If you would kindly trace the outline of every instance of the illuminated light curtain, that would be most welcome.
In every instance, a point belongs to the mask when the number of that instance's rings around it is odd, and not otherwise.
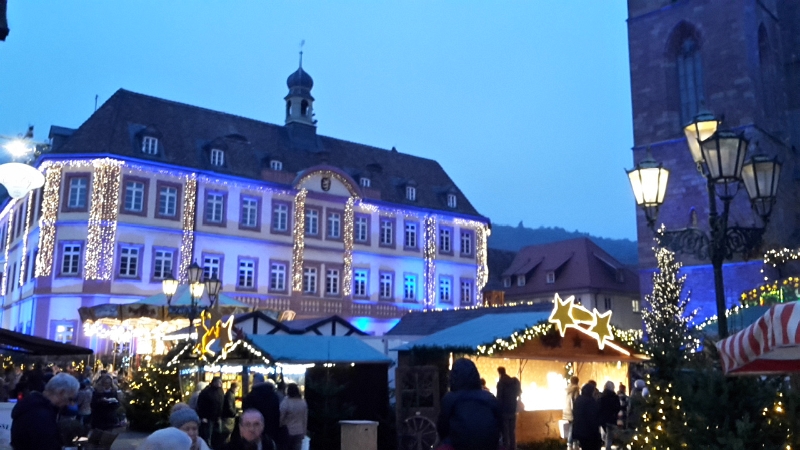
[[[110,280],[114,261],[114,246],[118,214],[118,205],[121,181],[121,161],[106,158],[91,161],[94,168],[94,179],[92,184],[91,205],[89,214],[85,269],[85,280]]]
[[[182,283],[186,282],[188,278],[188,269],[191,264],[193,253],[194,233],[197,198],[197,178],[195,174],[190,174],[185,176],[185,190],[183,214],[182,227],[183,232],[180,252],[181,258],[179,271],[177,279]]]
[[[6,294],[8,274],[8,260],[9,250],[11,243],[11,238],[13,227],[13,223],[15,214],[13,214],[13,207],[16,203],[16,199],[11,199],[10,204],[12,213],[9,214],[8,227],[6,238],[5,253],[5,261],[3,270],[2,285],[0,288],[0,292],[4,295]]]
[[[30,229],[31,215],[31,211],[33,207],[34,191],[28,192],[24,230],[22,238],[22,252],[20,265],[19,282],[19,286],[23,286],[24,282],[27,263],[27,246],[28,236]]]
[[[424,280],[426,293],[424,301],[426,309],[434,308],[436,300],[436,270],[435,265],[436,243],[436,220],[435,216],[430,215],[425,218],[424,243],[424,270],[425,276]]]
[[[49,166],[46,170],[45,179],[45,184],[42,193],[42,212],[39,224],[39,241],[35,277],[42,277],[50,276],[52,272],[55,245],[56,227],[55,228],[58,212],[58,207],[60,200],[60,190],[63,168],[63,164],[57,163]]]
[[[343,261],[344,259],[342,290],[344,297],[349,297],[352,293],[352,257],[354,242],[354,204],[358,197],[349,197],[346,203],[344,213],[344,234],[343,238],[344,244],[344,250]]]
[[[482,224],[476,228],[476,252],[477,262],[476,285],[475,294],[476,304],[482,304],[481,291],[488,281],[488,237],[491,232],[485,224]]]
[[[305,209],[305,204],[307,193],[307,189],[301,189],[296,195],[294,201],[293,247],[292,274],[292,291],[297,292],[302,292],[302,282],[304,257]]]

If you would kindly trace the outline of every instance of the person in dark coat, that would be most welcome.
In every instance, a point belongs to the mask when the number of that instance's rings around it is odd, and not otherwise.
[[[57,419],[59,409],[70,404],[77,394],[79,387],[79,381],[67,373],[63,373],[53,377],[44,388],[42,393],[35,391],[29,394],[15,405],[11,413],[12,422],[11,429],[11,447],[15,450],[61,450],[62,444]]]
[[[199,431],[201,437],[213,448],[219,448],[221,435],[221,422],[224,400],[224,393],[222,387],[222,381],[220,377],[214,377],[209,385],[199,394],[197,404],[197,413],[201,420]]]
[[[509,450],[516,450],[516,422],[518,405],[521,393],[521,388],[519,380],[515,377],[510,377],[506,372],[505,367],[498,367],[499,380],[497,384],[497,398],[500,403],[503,414],[503,419],[502,438],[504,446]]]
[[[440,413],[437,422],[437,430],[443,443],[448,443],[456,450],[494,450],[498,447],[503,421],[503,415],[500,403],[491,393],[482,389],[478,370],[473,362],[463,357],[454,362],[450,375],[450,391],[442,398]]]
[[[615,384],[611,381],[607,381],[605,385],[599,401],[600,417],[600,422],[605,434],[605,444],[606,450],[610,450],[613,434],[616,427],[617,417],[620,410],[620,401],[619,396],[614,392]]]
[[[579,441],[581,450],[600,450],[602,443],[600,432],[600,408],[598,403],[593,397],[595,389],[593,385],[588,383],[581,388],[581,393],[573,403],[573,426],[572,433],[573,439]]]
[[[118,394],[110,375],[104,374],[98,380],[95,390],[92,395],[91,406],[91,420],[92,428],[109,431],[118,426],[118,419],[117,412],[120,406]]]
[[[277,448],[274,442],[264,432],[264,419],[259,411],[255,409],[245,409],[240,418],[239,431],[231,436],[231,441],[223,448],[226,450],[276,450]]]
[[[270,380],[265,381],[263,375],[255,374],[253,388],[244,398],[242,402],[242,410],[254,409],[260,412],[264,421],[264,433],[268,436],[282,449],[283,443],[282,435],[280,431],[280,403],[279,398],[276,392],[274,383]]]
[[[236,393],[238,389],[238,383],[233,382],[225,393],[223,405],[222,414],[221,442],[226,442],[231,435],[235,425],[235,420],[237,413],[235,402],[236,398]]]

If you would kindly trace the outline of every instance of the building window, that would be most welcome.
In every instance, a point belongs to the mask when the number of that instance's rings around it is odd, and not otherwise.
[[[142,152],[146,154],[152,155],[156,155],[158,152],[157,148],[158,146],[158,139],[154,137],[149,136],[145,136],[142,140]]]
[[[364,269],[354,269],[353,278],[353,296],[362,297],[367,297],[367,290],[368,270]]]
[[[416,199],[416,188],[413,186],[406,186],[406,199],[410,201],[415,201]]]
[[[359,180],[359,182],[362,187],[367,187],[368,189],[371,185],[371,181],[370,179],[365,177],[361,177]]]
[[[67,207],[69,209],[83,209],[87,208],[88,188],[89,178],[85,176],[69,177],[69,187]]]
[[[222,280],[221,275],[221,262],[222,258],[220,256],[210,255],[204,255],[203,260],[203,273],[204,279],[209,280],[213,278],[220,280]]]
[[[207,192],[206,199],[205,222],[219,224],[223,222],[224,214],[224,205],[225,195],[220,192]]]
[[[38,249],[36,249],[30,253],[29,264],[29,268],[26,273],[26,282],[34,278],[36,265],[35,263],[38,256]]]
[[[303,271],[303,292],[307,294],[313,294],[317,292],[317,268],[306,267]]]
[[[239,262],[237,288],[251,289],[255,289],[255,281],[256,261],[252,259],[241,259]]]
[[[319,233],[319,211],[315,209],[311,209],[307,208],[305,211],[305,234],[311,236],[317,236]]]
[[[406,222],[405,224],[404,243],[404,247],[409,248],[417,248],[417,224],[413,222]]]
[[[517,285],[518,287],[522,287],[525,286],[526,282],[526,278],[525,275],[518,275],[517,278]]]
[[[75,243],[71,244],[63,244],[62,248],[61,275],[68,276],[74,276],[79,275],[80,271],[81,253],[81,244]]]
[[[403,299],[407,301],[416,301],[416,275],[410,274],[404,275],[403,292]]]
[[[681,124],[689,123],[698,112],[700,107],[704,102],[702,65],[700,55],[698,43],[694,38],[689,37],[682,42],[679,49],[676,62],[680,100],[681,104]]]
[[[473,252],[473,233],[469,231],[461,231],[460,237],[461,249],[461,255],[466,256],[471,256]]]
[[[212,165],[217,166],[224,166],[224,156],[225,154],[223,150],[214,148],[216,149],[211,149],[210,156],[210,161]]]
[[[511,279],[510,277],[507,277],[503,278],[503,286],[507,288],[510,287],[511,287],[512,283],[511,284]]]
[[[383,246],[394,246],[393,236],[394,232],[393,230],[394,226],[394,221],[390,219],[381,219],[380,224],[380,244]]]
[[[554,271],[549,271],[551,272],[547,272],[546,277],[546,283],[549,284],[554,284],[555,282],[556,276]]]
[[[258,221],[259,201],[257,198],[247,197],[243,197],[241,201],[241,226],[248,228],[258,228]]]
[[[173,274],[173,268],[174,250],[157,249],[154,251],[153,268],[153,279],[164,279]]]
[[[354,228],[354,241],[363,243],[368,242],[369,234],[369,220],[368,216],[359,216],[361,215],[355,217]]]
[[[75,329],[75,325],[73,321],[53,321],[51,326],[52,334],[52,338],[54,341],[66,344],[71,344],[73,341],[74,333]]]
[[[135,278],[139,276],[138,267],[139,269],[140,247],[134,247],[124,246],[120,248],[119,276],[124,277]]]
[[[341,237],[341,214],[333,212],[329,212],[327,219],[327,237],[337,239]]]
[[[636,299],[635,299],[633,300],[632,301],[632,312],[636,313],[640,313],[641,311],[641,307],[640,300]]]
[[[124,211],[131,212],[139,213],[143,212],[145,193],[145,183],[140,181],[126,181],[125,185],[124,202]]]
[[[159,196],[158,215],[165,217],[175,217],[177,214],[178,188],[171,186],[161,186],[159,189]]]
[[[452,302],[452,282],[451,278],[443,276],[439,278],[439,298],[440,302]]]
[[[604,303],[605,311],[608,311],[612,309],[612,299],[607,297],[605,298],[604,299]]]
[[[448,194],[447,197],[447,203],[448,207],[452,208],[456,208],[457,206],[457,199],[455,194]]]
[[[339,270],[333,269],[327,269],[326,272],[325,295],[339,295],[339,277],[340,275]]]
[[[273,203],[273,215],[272,230],[279,232],[288,232],[288,220],[289,208],[287,204],[283,203]]]
[[[389,299],[393,298],[393,274],[386,272],[380,272],[380,284],[379,295],[381,299]]]
[[[460,301],[460,305],[471,304],[473,299],[472,294],[472,280],[466,280],[462,279],[460,282],[460,294],[461,296]]]
[[[440,253],[452,253],[451,238],[451,230],[447,228],[440,228],[439,233],[439,247]]]
[[[17,283],[12,282],[16,277],[15,273],[16,271],[16,263],[12,264],[10,272],[6,275],[7,279],[5,280],[6,282],[6,292],[12,292],[15,290],[16,286]]]
[[[270,290],[275,291],[286,291],[286,270],[287,265],[284,263],[279,263],[273,262],[270,266]]]
[[[283,166],[281,161],[275,160],[271,160],[270,162],[270,166],[271,170],[279,171],[282,170]]]

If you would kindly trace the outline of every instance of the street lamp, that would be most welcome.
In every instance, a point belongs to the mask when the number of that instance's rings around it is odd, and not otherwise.
[[[221,283],[217,280],[215,285],[216,276],[204,283],[202,279],[203,275],[203,269],[194,261],[188,269],[188,284],[191,301],[187,315],[191,325],[199,314],[200,304],[206,286],[208,286],[210,302],[212,307],[217,300],[221,287]],[[180,283],[171,274],[162,281],[162,290],[166,297],[168,307],[171,306],[171,301],[178,289]]]
[[[26,164],[36,156],[37,149],[46,144],[38,144],[33,141],[33,127],[31,126],[25,135],[17,137],[0,136],[0,139],[8,141],[3,146],[13,159],[20,162],[11,162],[0,165],[0,184],[4,185],[12,198],[17,199],[25,197],[30,191],[43,187],[45,180],[44,175],[38,170]]]
[[[173,278],[172,273],[162,280],[162,290],[166,297],[168,306],[172,305],[171,304],[171,300],[175,294],[177,290],[179,285],[179,281]]]
[[[678,253],[690,254],[699,259],[709,259],[713,268],[719,336],[723,338],[728,336],[728,332],[722,267],[725,260],[732,258],[735,253],[748,254],[759,246],[775,201],[781,165],[776,159],[758,155],[745,162],[746,155],[749,143],[742,133],[718,129],[719,123],[710,113],[703,112],[684,128],[689,149],[701,175],[705,177],[709,206],[709,234],[692,225],[686,228],[677,230],[658,229],[656,236],[660,245]],[[628,174],[637,204],[644,210],[648,225],[653,230],[659,208],[664,200],[668,174],[649,154]],[[745,185],[753,210],[762,218],[763,226],[759,227],[728,226],[730,204],[741,184]],[[718,211],[718,200],[723,208]]]
[[[216,276],[212,276],[211,278],[205,281],[205,287],[209,297],[210,301],[210,307],[213,308],[218,299],[222,284],[220,280],[218,280]]]

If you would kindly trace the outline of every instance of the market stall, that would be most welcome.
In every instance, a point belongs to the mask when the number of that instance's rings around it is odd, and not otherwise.
[[[800,312],[800,306],[796,301],[773,306],[752,324],[741,331],[718,342],[716,346],[719,351],[724,371],[727,375],[754,375],[777,374],[800,372]]]
[[[397,378],[397,409],[398,429],[402,433],[410,433],[435,423],[440,398],[447,391],[447,373],[454,358],[465,357],[474,361],[490,390],[494,391],[498,376],[497,367],[505,367],[509,375],[517,377],[521,381],[523,410],[518,417],[517,432],[518,442],[532,442],[559,436],[558,422],[561,418],[568,377],[576,375],[584,382],[593,379],[601,386],[606,381],[627,383],[629,363],[640,363],[646,358],[621,341],[632,342],[639,335],[635,332],[623,332],[608,325],[611,312],[588,311],[569,297],[565,302],[556,296],[553,311],[549,313],[535,312],[507,314],[489,314],[451,327],[399,347]]]

